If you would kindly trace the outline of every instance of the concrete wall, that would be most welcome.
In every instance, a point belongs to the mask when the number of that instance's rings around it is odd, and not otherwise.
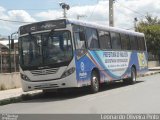
[[[20,75],[17,71],[17,73],[4,73],[0,74],[0,90],[3,86],[3,88],[8,89],[17,88],[21,87]]]
[[[148,67],[150,68],[159,66],[159,61],[148,61]]]

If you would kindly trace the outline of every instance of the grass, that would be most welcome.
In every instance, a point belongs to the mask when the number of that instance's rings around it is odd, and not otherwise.
[[[40,93],[36,93],[34,94],[24,94],[18,97],[11,98],[2,100],[0,100],[0,106],[5,105],[12,103],[15,103],[23,101],[35,99],[40,97],[43,95]]]
[[[22,101],[21,97],[14,97],[16,98],[12,98],[1,100],[0,102],[0,106],[3,105],[9,104],[12,103],[21,102]]]

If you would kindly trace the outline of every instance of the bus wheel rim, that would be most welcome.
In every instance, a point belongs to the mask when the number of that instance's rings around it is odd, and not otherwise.
[[[97,77],[93,77],[93,85],[97,90],[98,88],[99,84],[98,86],[98,81]]]
[[[134,70],[132,72],[132,78],[133,82],[136,82],[136,76]]]

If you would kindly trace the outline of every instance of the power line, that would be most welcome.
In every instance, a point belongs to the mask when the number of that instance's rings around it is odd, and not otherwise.
[[[140,13],[140,12],[134,10],[129,8],[129,7],[126,6],[120,3],[116,0],[114,1],[120,5],[120,6],[129,10],[136,14],[139,14],[141,16],[139,17],[144,17],[145,15]]]
[[[45,10],[49,10],[47,9],[7,9],[8,11],[15,10],[21,10],[34,11],[38,11]]]
[[[19,23],[33,23],[31,22],[26,22],[20,21],[12,20],[0,19],[0,21],[10,22]]]
[[[13,9],[7,9],[8,11],[15,10],[20,10],[33,11],[42,11],[47,10],[60,9],[58,7],[56,8],[51,8],[39,9],[31,9],[33,8],[29,9],[25,8],[26,9],[22,8],[23,9],[19,8],[21,9],[17,9],[11,8]]]
[[[94,12],[98,5],[98,1],[100,0],[97,0],[97,4],[96,5],[92,11],[89,17],[90,18],[91,18]]]
[[[91,18],[97,6],[97,4],[92,11],[89,17],[90,18]]]

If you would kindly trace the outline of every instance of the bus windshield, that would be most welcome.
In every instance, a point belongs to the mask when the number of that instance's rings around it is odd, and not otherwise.
[[[71,60],[73,55],[72,49],[71,36],[69,31],[50,31],[52,32],[44,33],[34,34],[30,34],[26,36],[22,37],[19,38],[20,57],[20,64],[23,66],[37,66],[37,67],[41,66],[54,65],[54,64],[67,62]]]

